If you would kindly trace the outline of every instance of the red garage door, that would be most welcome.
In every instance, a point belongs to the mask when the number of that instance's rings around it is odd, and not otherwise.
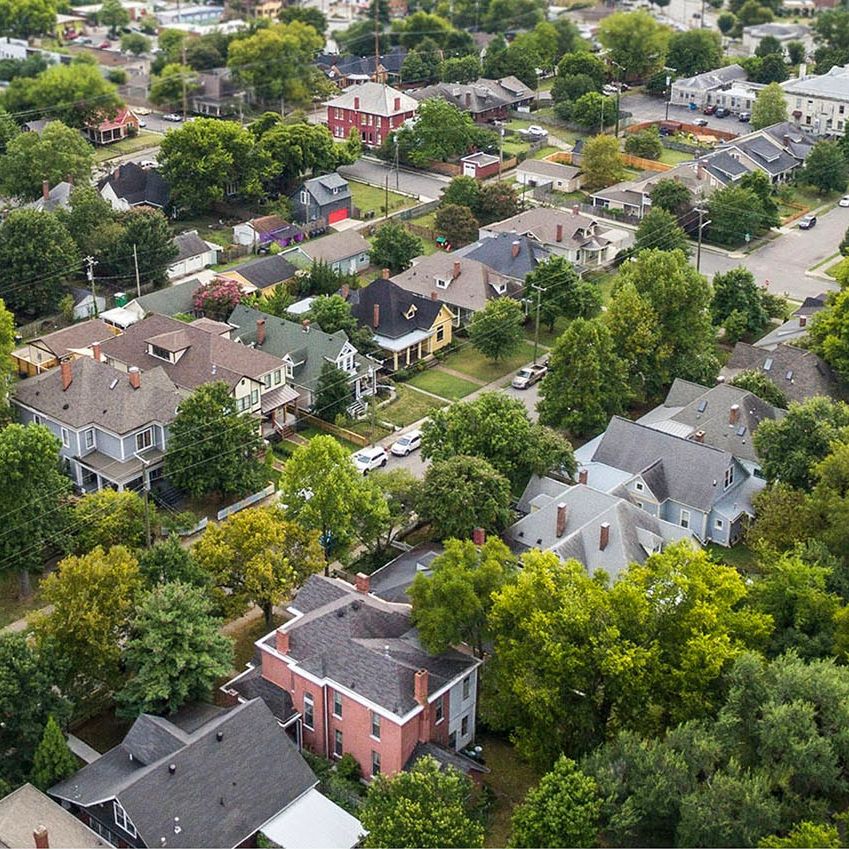
[[[349,217],[348,210],[343,208],[330,213],[328,219],[328,223],[331,224],[341,221]]]

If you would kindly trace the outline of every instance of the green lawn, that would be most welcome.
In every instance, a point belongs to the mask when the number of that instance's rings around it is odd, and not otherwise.
[[[484,782],[493,792],[495,799],[486,824],[485,847],[502,847],[508,845],[511,826],[511,819],[514,807],[522,801],[530,787],[536,784],[540,777],[530,765],[520,759],[513,746],[502,737],[482,732],[476,735],[475,743],[482,746],[484,759],[490,772],[484,776]]]
[[[522,141],[517,137],[512,137],[510,138],[505,138],[502,144],[502,150],[505,158],[507,158],[521,154],[527,154],[531,146],[526,142]]]
[[[307,426],[298,430],[297,434],[304,439],[309,440],[317,436],[324,435],[333,435],[312,425]],[[359,450],[360,446],[339,437],[334,437],[345,449],[353,452]]]
[[[365,419],[354,421],[347,425],[346,429],[365,437],[372,441],[379,441],[393,432],[375,422],[373,428],[370,416]],[[376,419],[383,418],[379,410],[376,415]]]
[[[445,366],[486,383],[494,381],[511,373],[532,360],[533,356],[533,343],[523,342],[520,348],[512,356],[493,361],[488,359],[469,344],[447,356],[443,362]]]
[[[388,405],[379,409],[378,414],[379,418],[403,428],[426,417],[444,405],[435,399],[418,391],[409,385],[398,384],[396,387],[397,397]]]
[[[683,162],[690,161],[694,158],[694,154],[686,152],[671,149],[664,147],[660,158],[660,162],[671,165],[676,165]]]
[[[614,282],[617,276],[616,272],[596,272],[586,274],[585,279],[595,282],[600,288],[604,305],[609,304]]]
[[[196,230],[201,238],[224,247],[232,245],[232,228],[218,225],[218,217],[209,214],[209,216],[177,221],[173,222],[172,228],[175,234]]]
[[[532,154],[531,158],[536,159],[542,159],[551,154],[558,152],[559,148],[549,145],[541,148]]]
[[[797,185],[793,187],[793,201],[800,204],[808,207],[814,209],[827,203],[835,201],[844,193],[840,192],[831,192],[823,194],[808,186],[799,186]]]
[[[364,214],[373,212],[377,215],[382,215],[387,196],[386,189],[352,181],[349,182],[354,205]],[[389,190],[388,195],[389,213],[402,209],[416,205],[416,199]]]
[[[18,574],[13,570],[5,570],[0,577],[0,628],[26,616],[34,610],[42,606],[38,586],[41,576],[32,573],[31,578],[33,593],[25,600],[21,601],[18,597]]]
[[[755,552],[743,543],[740,543],[731,548],[728,548],[714,544],[708,544],[707,549],[715,561],[724,563],[735,568],[744,573],[757,572],[757,560]]]
[[[99,163],[124,155],[130,154],[159,145],[163,135],[141,130],[137,136],[131,137],[103,146],[97,147],[95,151],[95,161]]]
[[[539,331],[539,342],[541,346],[552,347],[561,334],[564,332],[569,323],[568,319],[561,316],[555,322],[553,331],[549,331],[548,326],[541,321]],[[532,320],[525,325],[525,335],[528,341],[533,344],[535,332],[535,322]]]
[[[480,388],[478,384],[451,375],[436,368],[432,368],[414,376],[408,383],[413,386],[449,400],[457,400],[464,397]]]

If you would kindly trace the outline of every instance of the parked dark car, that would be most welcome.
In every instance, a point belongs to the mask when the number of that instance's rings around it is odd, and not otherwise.
[[[725,118],[730,114],[728,109],[721,107],[717,107],[714,113],[715,117],[720,118]]]
[[[708,104],[703,109],[703,114],[708,115],[712,115],[716,113],[717,109],[716,105],[712,104]]]

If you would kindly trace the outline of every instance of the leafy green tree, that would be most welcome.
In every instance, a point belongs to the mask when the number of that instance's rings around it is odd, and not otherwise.
[[[368,833],[363,842],[366,847],[397,849],[408,847],[483,847],[484,833],[483,828],[470,812],[471,781],[454,768],[443,769],[434,758],[427,756],[418,760],[411,769],[399,772],[391,777],[381,774],[377,775],[370,784],[359,816]]]
[[[840,837],[836,826],[805,821],[799,823],[792,828],[785,837],[773,835],[761,839],[758,843],[759,849],[838,849],[841,844]]]
[[[109,202],[104,199],[94,187],[87,185],[77,185],[72,190],[70,196],[70,208],[57,211],[58,217],[76,244],[80,255],[97,255],[102,247],[99,236],[101,229],[115,222],[117,218]]]
[[[172,62],[165,65],[161,70],[151,81],[149,98],[152,103],[164,107],[176,108],[182,103],[184,90],[188,96],[199,89],[200,85],[198,74],[189,66],[176,62]]]
[[[555,114],[566,120],[570,120],[572,104],[584,95],[593,92],[597,92],[598,88],[593,78],[585,74],[578,74],[562,78],[557,78],[552,89],[552,95],[555,101]],[[558,96],[554,98],[555,90]]]
[[[484,308],[474,314],[468,328],[469,335],[472,345],[486,357],[496,362],[502,357],[509,357],[518,350],[524,339],[523,327],[524,315],[521,303],[511,298],[504,297],[489,300]]]
[[[283,97],[288,104],[296,103],[305,104],[311,99],[314,82],[312,62],[324,45],[324,38],[311,26],[298,20],[285,24],[279,24],[256,30],[253,34],[233,40],[229,46],[227,60],[229,67],[238,81],[251,89],[259,100],[265,103],[277,103]]]
[[[471,83],[477,80],[481,75],[481,64],[480,59],[476,56],[464,56],[447,58],[442,62],[440,72],[440,79],[444,82],[467,83]]]
[[[309,311],[313,321],[326,333],[331,334],[343,330],[350,336],[356,330],[357,322],[352,314],[350,304],[338,294],[316,296]]]
[[[409,51],[403,60],[400,71],[400,78],[403,83],[430,83],[438,78],[441,65],[441,59],[438,46],[435,50],[429,50],[418,47]],[[432,45],[436,44],[426,36],[421,43],[428,42]]]
[[[72,551],[76,554],[84,554],[99,546],[107,550],[114,545],[124,545],[132,549],[143,548],[146,543],[145,502],[142,496],[132,490],[118,491],[106,488],[84,495],[75,505],[73,522],[75,530],[72,542]],[[157,525],[155,509],[151,504],[149,518],[151,527],[155,532]]]
[[[715,335],[710,318],[711,289],[704,277],[688,264],[686,257],[681,251],[666,252],[654,249],[642,250],[634,261],[623,264],[614,291],[630,281],[637,291],[651,306],[657,316],[661,329],[661,340],[670,349],[666,367],[670,376],[710,384],[715,377],[719,366],[715,352],[714,339]]]
[[[762,58],[772,54],[778,54],[783,55],[783,48],[780,41],[773,36],[768,35],[760,40],[755,50],[755,55]]]
[[[516,77],[529,87],[536,88],[538,81],[535,58],[520,46],[520,45],[512,44],[504,50],[499,52],[488,48],[483,62],[483,77],[496,79],[511,75]],[[499,5],[504,0],[490,0],[490,14],[493,7]]]
[[[493,596],[511,578],[515,568],[515,558],[501,540],[492,536],[480,547],[470,541],[453,539],[446,541],[445,551],[432,561],[430,577],[418,573],[408,592],[413,605],[412,618],[423,645],[433,654],[439,654],[460,643],[466,643],[472,647],[478,657],[483,657],[485,641],[488,637],[487,623]]]
[[[330,362],[325,362],[322,366],[315,390],[315,401],[314,406],[315,414],[326,421],[334,422],[339,415],[344,415],[353,400],[353,390],[349,374]]]
[[[0,298],[0,359],[0,398],[0,417],[8,415],[9,407],[9,393],[13,377],[11,354],[16,347],[17,338],[14,315],[7,309]]]
[[[497,181],[483,184],[480,188],[478,203],[472,210],[480,223],[484,225],[511,217],[519,212],[519,199],[515,189],[510,183],[503,181]]]
[[[5,154],[9,143],[18,136],[21,132],[19,127],[10,114],[0,107],[0,154]]]
[[[790,41],[785,45],[788,61],[791,66],[797,66],[805,61],[807,49],[803,43],[799,41]]]
[[[753,190],[730,185],[714,192],[707,201],[708,216],[711,223],[707,229],[711,239],[718,244],[729,246],[737,246],[746,241],[746,237],[752,238],[767,225],[762,202]]]
[[[453,178],[443,192],[440,205],[455,205],[464,206],[474,210],[478,207],[481,185],[477,180],[469,176],[461,175]]]
[[[339,160],[341,145],[337,147],[327,127],[304,122],[284,123],[279,115],[270,113],[276,119],[274,124],[268,126],[260,133],[251,128],[257,138],[259,153],[269,162],[268,173],[271,177],[270,182],[289,190],[297,183],[300,176],[310,171],[326,172],[334,170]]]
[[[664,64],[669,44],[670,32],[669,28],[657,22],[648,11],[639,10],[632,12],[617,12],[603,19],[599,27],[597,36],[602,45],[609,50],[610,58],[621,66],[626,78],[647,76],[658,67]]]
[[[51,714],[47,721],[42,738],[34,754],[31,781],[41,792],[46,792],[48,788],[76,772],[78,768],[78,761],[71,751],[65,738],[55,718]]]
[[[844,289],[833,297],[825,309],[816,315],[810,327],[809,336],[812,349],[821,356],[844,378],[849,378],[849,289]]]
[[[668,65],[674,68],[683,77],[691,77],[720,67],[723,59],[723,52],[719,33],[706,29],[692,29],[682,32],[676,32],[669,38],[669,49],[665,60]]]
[[[121,51],[125,53],[129,53],[136,56],[149,52],[151,45],[150,39],[141,33],[131,32],[133,33],[127,33],[121,36],[120,43]]]
[[[470,148],[476,128],[470,114],[461,110],[442,98],[431,98],[420,103],[417,112],[417,120],[412,130],[414,148],[410,155],[412,162],[421,167],[431,160],[444,161],[453,156],[466,152]]]
[[[296,450],[287,462],[279,482],[280,500],[285,506],[286,516],[309,530],[317,531],[326,555],[345,547],[353,532],[355,514],[362,512],[364,496],[368,494],[348,452],[332,436],[318,436]]]
[[[610,333],[606,325],[599,320],[575,319],[556,342],[549,361],[549,370],[542,382],[538,407],[541,422],[581,436],[600,431],[606,426],[611,416],[621,414],[629,397],[625,365],[614,349]]]
[[[760,60],[760,68],[757,75],[757,81],[766,84],[783,82],[788,79],[789,74],[783,56],[778,54],[771,54]]]
[[[50,121],[41,133],[21,133],[6,144],[6,156],[0,160],[0,183],[7,194],[27,200],[41,197],[43,180],[51,187],[66,179],[84,185],[90,181],[94,159],[93,149],[77,130],[72,129],[57,121]]]
[[[480,527],[491,533],[500,533],[510,522],[510,490],[509,481],[486,461],[480,458],[462,455],[457,455],[448,459],[435,461],[426,471],[419,506],[421,517],[432,523],[436,535],[439,539],[456,538],[468,538],[476,527]]]
[[[205,212],[214,202],[222,200],[233,185],[239,194],[249,197],[257,196],[261,190],[261,177],[264,173],[264,165],[261,157],[257,155],[255,143],[250,132],[235,122],[206,118],[197,119],[167,133],[163,139],[157,157],[161,173],[170,186],[172,201],[176,206],[197,212]]]
[[[596,845],[601,802],[595,780],[583,773],[573,760],[561,755],[550,772],[546,773],[537,786],[528,791],[524,801],[514,809],[512,820],[511,846],[523,847],[569,846],[574,847],[591,847]]]
[[[104,272],[121,282],[126,279],[128,259],[137,258],[139,279],[143,284],[151,283],[159,288],[168,281],[167,269],[179,253],[167,218],[160,210],[143,207],[125,211],[119,218],[120,229],[100,255]]]
[[[742,266],[723,273],[715,275],[713,281],[713,300],[711,306],[711,313],[714,324],[720,325],[734,312],[743,316],[743,329],[753,334],[761,333],[769,322],[769,317],[763,303],[762,290],[757,286],[753,274]]]
[[[60,472],[59,441],[45,426],[10,424],[0,431],[0,511],[8,517],[6,530],[0,537],[0,560],[6,569],[18,571],[20,598],[26,598],[31,594],[30,572],[43,568],[45,546],[55,539],[64,522],[64,503],[70,491],[70,481]]]
[[[418,507],[420,480],[405,468],[397,467],[390,470],[376,470],[369,475],[366,497],[369,509],[358,512],[354,517],[354,533],[362,544],[374,555],[379,555],[388,550],[395,537],[407,527]]]
[[[781,221],[777,205],[773,194],[774,188],[769,178],[763,171],[756,170],[745,174],[740,178],[738,185],[742,188],[752,190],[760,199],[763,211],[762,220],[764,227],[776,227],[780,225]]]
[[[442,203],[437,211],[435,219],[436,229],[447,238],[451,245],[458,247],[474,242],[478,238],[479,224],[469,207]]]
[[[746,0],[736,12],[737,18],[741,26],[746,27],[770,22],[775,18],[769,6],[762,5],[756,0]]]
[[[640,157],[653,160],[657,160],[661,157],[663,149],[659,132],[656,127],[651,127],[638,132],[628,134],[625,141],[625,152]]]
[[[192,556],[190,552],[181,545],[179,537],[175,534],[170,534],[167,539],[158,541],[150,548],[139,552],[139,571],[147,587],[166,583],[179,582],[207,589],[211,582],[211,576]]]
[[[408,231],[401,225],[391,221],[382,225],[378,230],[372,242],[372,248],[370,253],[371,263],[380,268],[389,268],[392,273],[397,273],[409,267],[413,258],[420,255],[424,248],[421,239]]]
[[[813,532],[814,519],[805,492],[782,482],[775,482],[756,494],[753,500],[756,516],[755,520],[747,531],[746,540],[749,545],[758,549],[770,549],[776,552],[786,551],[810,537]]]
[[[55,214],[28,209],[19,209],[10,213],[0,227],[0,295],[11,310],[29,315],[42,315],[54,308],[60,297],[62,281],[75,273],[80,267],[79,255],[72,239]]]
[[[668,366],[670,355],[670,348],[662,338],[662,330],[657,314],[649,302],[640,295],[633,283],[626,283],[617,289],[602,319],[609,330],[614,349],[622,360],[627,372],[631,392],[636,399],[644,402],[661,396],[664,388],[669,382]]]
[[[763,471],[769,481],[779,481],[790,486],[805,490],[811,489],[814,482],[813,466],[827,456],[834,441],[846,439],[846,429],[849,425],[849,408],[844,403],[821,397],[807,399],[803,404],[791,403],[787,414],[783,419],[762,421],[754,436],[755,448],[760,458]]]
[[[283,24],[299,21],[307,25],[311,26],[320,34],[324,34],[327,29],[327,18],[317,7],[288,6],[290,7],[283,7],[278,14],[278,20]]]
[[[842,441],[833,443],[829,454],[815,465],[812,470],[816,485],[807,500],[808,513],[811,518],[817,541],[823,544],[831,554],[838,558],[841,573],[849,559],[849,499],[846,494],[849,490],[849,446],[844,437]]]
[[[580,278],[571,263],[563,257],[553,256],[536,266],[526,278],[525,284],[526,290],[537,295],[540,321],[548,326],[549,332],[553,332],[557,318],[591,318],[601,310],[601,294],[598,286]]]
[[[773,82],[759,91],[752,109],[751,125],[757,130],[787,120],[787,109],[784,91],[777,82]]]
[[[737,17],[732,13],[727,11],[720,14],[717,18],[717,26],[723,36],[728,36],[737,23]]]
[[[423,426],[422,454],[426,459],[445,460],[457,455],[467,455],[482,458],[518,486],[523,486],[530,474],[544,475],[554,467],[566,474],[574,473],[574,460],[569,442],[548,429],[532,422],[525,406],[519,399],[512,398],[500,392],[485,392],[472,401],[458,402],[435,412]]]
[[[100,546],[83,556],[69,556],[61,561],[59,570],[50,574],[41,584],[42,598],[53,609],[48,613],[41,613],[33,619],[34,631],[39,644],[49,649],[65,662],[72,675],[73,692],[88,694],[93,687],[105,688],[109,691],[117,689],[122,682],[121,659],[121,646],[127,635],[129,618],[143,585],[135,556],[124,546],[113,546],[107,553]]]
[[[609,186],[621,179],[624,173],[617,139],[606,135],[597,135],[587,141],[584,146],[582,157],[582,169],[584,173],[584,183],[586,187],[591,189]]]
[[[80,129],[91,123],[98,123],[105,117],[112,117],[121,105],[116,87],[104,78],[96,64],[85,62],[73,62],[69,64],[58,63],[52,65],[34,78],[15,78],[4,92],[3,105],[10,113],[25,113],[31,118],[37,115],[62,122],[69,127]]]
[[[219,632],[220,622],[210,614],[211,606],[203,591],[191,585],[177,582],[157,585],[142,598],[135,614],[123,656],[130,678],[118,695],[121,712],[128,716],[137,716],[142,713],[173,713],[188,702],[208,700],[216,681],[230,672],[233,661],[232,639]]]
[[[555,101],[562,98],[558,97],[558,81],[567,79],[574,76],[583,75],[590,77],[595,85],[595,90],[601,89],[606,77],[606,67],[601,59],[592,53],[580,51],[567,53],[561,58],[557,68],[557,75],[552,91],[552,95]]]
[[[569,111],[569,119],[575,124],[587,130],[597,130],[601,133],[604,127],[613,124],[616,119],[616,102],[615,98],[593,91],[582,95],[571,104]]]
[[[838,145],[834,142],[824,141],[818,141],[805,159],[805,165],[798,179],[812,186],[822,193],[833,191],[841,192],[845,190],[849,179],[849,168]]]
[[[109,27],[110,33],[115,36],[119,28],[126,26],[130,22],[129,14],[118,0],[104,0],[98,15],[98,22],[103,26]]]
[[[166,474],[174,485],[196,497],[216,492],[223,496],[244,495],[261,487],[264,477],[264,470],[257,458],[261,445],[256,419],[248,415],[240,415],[229,387],[223,382],[203,384],[179,405],[176,418],[171,425],[165,461]],[[211,434],[204,438],[198,434]]]
[[[65,673],[58,658],[51,652],[33,643],[26,634],[5,631],[0,634],[0,715],[4,718],[0,726],[0,749],[4,754],[0,761],[0,780],[16,786],[29,777],[35,752],[43,736],[45,727],[52,716],[64,724],[71,715],[71,705],[64,691],[59,685]]]
[[[784,408],[788,406],[787,398],[780,388],[775,384],[760,370],[751,369],[742,371],[730,381],[732,385],[750,392],[775,407]]]
[[[652,208],[642,219],[636,231],[634,249],[635,253],[648,249],[654,249],[662,251],[680,251],[687,255],[689,254],[690,244],[683,230],[679,225],[674,215],[661,208]]]
[[[675,179],[666,178],[658,180],[651,192],[652,210],[662,209],[678,217],[691,206],[692,196],[686,185]]]
[[[50,0],[4,0],[0,5],[0,30],[5,35],[16,38],[27,39],[31,36],[50,33],[55,28],[56,20],[56,5]]]

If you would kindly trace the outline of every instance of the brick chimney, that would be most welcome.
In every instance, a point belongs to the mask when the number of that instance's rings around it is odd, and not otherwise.
[[[610,523],[605,522],[600,525],[599,544],[599,550],[604,551],[609,543]]]
[[[564,503],[557,503],[556,522],[556,536],[561,537],[564,535],[566,527],[568,515],[568,506]]]
[[[431,300],[436,301],[438,298],[438,293],[435,291],[431,291],[430,295],[431,299]]]
[[[563,223],[557,223],[556,228],[556,232],[555,241],[559,243],[563,240]]]
[[[389,279],[390,277],[390,269],[388,268],[383,268],[382,271],[382,278],[385,279]]]
[[[512,242],[511,251],[512,257],[515,258],[519,255],[520,251],[521,243],[518,239]]]
[[[310,327],[311,323],[310,319],[303,319],[302,322],[302,326],[303,332],[308,333],[310,332]]]
[[[427,706],[428,700],[428,694],[429,674],[426,669],[420,669],[415,673],[414,680],[414,696],[416,701],[423,706]]]
[[[135,391],[140,388],[140,371],[138,367],[132,366],[128,370],[129,378],[129,382]]]
[[[737,423],[739,416],[740,407],[736,404],[731,406],[729,413],[729,425],[733,425]]]
[[[572,208],[573,215],[577,216],[580,212],[580,208],[578,204],[574,204]]]
[[[806,327],[807,321],[807,316],[802,315],[800,316],[799,317],[799,327],[802,328]]]
[[[358,572],[355,577],[355,587],[357,591],[364,594],[368,594],[370,591],[370,576],[362,572]]]
[[[373,306],[373,328],[376,329],[379,327],[380,321],[380,306],[377,302]]]
[[[264,344],[266,340],[266,319],[262,318],[258,318],[256,321],[256,343],[259,347]]]
[[[472,535],[472,539],[473,543],[477,546],[483,546],[486,541],[486,533],[485,528],[477,527],[473,529]]]
[[[94,342],[91,347],[92,353],[92,358],[97,362],[101,362],[101,342]]]
[[[50,185],[48,180],[42,180],[42,196],[45,201],[49,198]]]
[[[278,653],[285,655],[289,654],[289,644],[290,636],[288,632],[278,628],[275,634],[275,647]]]
[[[471,108],[471,92],[466,92],[465,95],[465,104],[467,108]]]
[[[579,471],[578,480],[579,484],[586,485],[588,480],[588,469],[582,469]]]
[[[33,833],[33,837],[36,849],[49,849],[49,839],[48,830],[45,826],[41,825],[34,829]]]
[[[461,270],[461,264],[459,260],[454,260],[453,264],[452,273],[452,278],[456,279],[460,276]]]
[[[354,109],[359,111],[360,107],[360,100],[359,96],[355,96],[354,99]]]
[[[695,441],[699,443],[704,443],[705,436],[705,432],[702,430],[697,430],[694,436]]]
[[[62,388],[64,392],[69,388],[73,380],[72,365],[70,358],[63,358],[60,363],[60,367],[62,382]]]

